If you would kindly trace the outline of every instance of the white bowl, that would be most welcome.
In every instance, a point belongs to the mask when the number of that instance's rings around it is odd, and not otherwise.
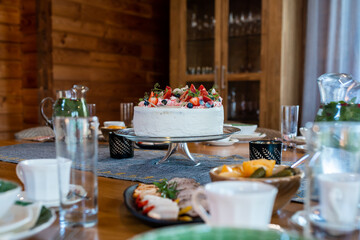
[[[21,191],[21,186],[18,184],[14,182],[3,179],[0,179],[0,191],[4,185],[2,184],[6,184],[6,185],[11,187],[11,189],[1,192],[0,193],[0,218],[2,218],[7,212],[14,203],[15,203],[17,196]]]
[[[122,121],[105,121],[104,123],[104,127],[115,126],[121,127],[125,127],[125,123]]]

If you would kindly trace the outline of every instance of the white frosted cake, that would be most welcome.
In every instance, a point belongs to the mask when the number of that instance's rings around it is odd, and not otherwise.
[[[155,87],[149,96],[145,96],[134,109],[134,115],[133,122],[135,134],[138,136],[163,137],[177,137],[198,136],[215,135],[223,133],[224,112],[221,98],[213,88],[208,93],[202,85],[197,90],[192,84],[191,87],[178,88],[173,90],[168,87],[163,91]]]

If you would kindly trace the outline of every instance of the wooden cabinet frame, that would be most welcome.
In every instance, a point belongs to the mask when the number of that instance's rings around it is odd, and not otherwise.
[[[228,83],[232,81],[260,81],[260,107],[259,126],[274,129],[279,129],[280,123],[280,106],[283,104],[297,104],[301,101],[299,92],[302,73],[301,69],[302,65],[301,59],[303,58],[301,51],[303,29],[298,25],[302,23],[304,18],[303,14],[304,0],[294,1],[291,3],[285,0],[262,0],[261,59],[261,73],[248,73],[228,74],[226,71],[222,73],[221,68],[228,68],[228,28],[229,0],[215,0],[215,16],[216,22],[215,27],[214,64],[215,70],[214,74],[194,75],[186,75],[186,0],[170,0],[170,82],[171,86],[176,87],[183,85],[187,82],[208,81],[214,81],[217,85],[224,100],[225,119],[227,119],[227,103]],[[294,15],[293,19],[283,19],[284,15],[288,17]],[[289,43],[284,47],[283,42]]]

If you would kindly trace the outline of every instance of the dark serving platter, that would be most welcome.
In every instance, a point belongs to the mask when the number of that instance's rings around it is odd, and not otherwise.
[[[132,196],[134,191],[138,185],[137,184],[127,188],[124,192],[124,201],[127,208],[133,215],[147,224],[154,227],[168,226],[173,225],[184,224],[199,223],[203,223],[203,220],[199,217],[193,219],[195,220],[191,221],[178,221],[162,220],[154,219],[142,214],[141,210],[138,210],[136,207],[135,202]]]

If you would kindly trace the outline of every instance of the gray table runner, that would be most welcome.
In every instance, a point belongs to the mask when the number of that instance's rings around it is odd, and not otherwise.
[[[145,183],[150,183],[164,179],[170,179],[176,177],[184,177],[193,178],[201,184],[207,183],[211,181],[209,174],[210,169],[223,164],[235,164],[242,163],[246,159],[238,155],[234,155],[229,157],[223,157],[214,155],[196,154],[192,154],[194,158],[198,160],[201,164],[198,166],[194,166],[187,161],[181,159],[184,157],[175,155],[170,158],[170,161],[158,165],[154,164],[165,156],[166,151],[160,150],[145,150],[135,149],[133,158],[123,159],[114,159],[110,157],[108,145],[99,145],[98,172],[98,176],[108,177],[118,179],[133,181],[137,181]],[[8,162],[16,163],[22,160],[27,159],[56,158],[55,142],[46,142],[44,143],[32,143],[13,145],[0,147],[0,160]],[[303,195],[303,183],[295,199],[296,200],[302,201]],[[289,165],[292,163],[283,161],[283,164]]]
[[[165,178],[170,179],[176,177],[192,177],[200,183],[204,184],[211,181],[209,175],[209,170],[214,167],[224,164],[229,164],[240,163],[243,157],[236,155],[228,157],[223,157],[211,155],[197,154],[193,154],[194,158],[198,160],[201,164],[198,166],[194,166],[187,161],[183,160],[181,155],[171,157],[170,161],[158,165],[154,164],[165,156],[166,151],[160,150],[145,150],[135,149],[133,158],[123,159],[116,159],[110,158],[109,149],[107,145],[99,145],[98,172],[98,176],[108,177],[125,180],[136,181],[147,183],[151,183]],[[44,143],[34,143],[22,144],[0,147],[0,160],[3,161],[15,163],[25,159],[56,158],[55,145],[54,141]]]

